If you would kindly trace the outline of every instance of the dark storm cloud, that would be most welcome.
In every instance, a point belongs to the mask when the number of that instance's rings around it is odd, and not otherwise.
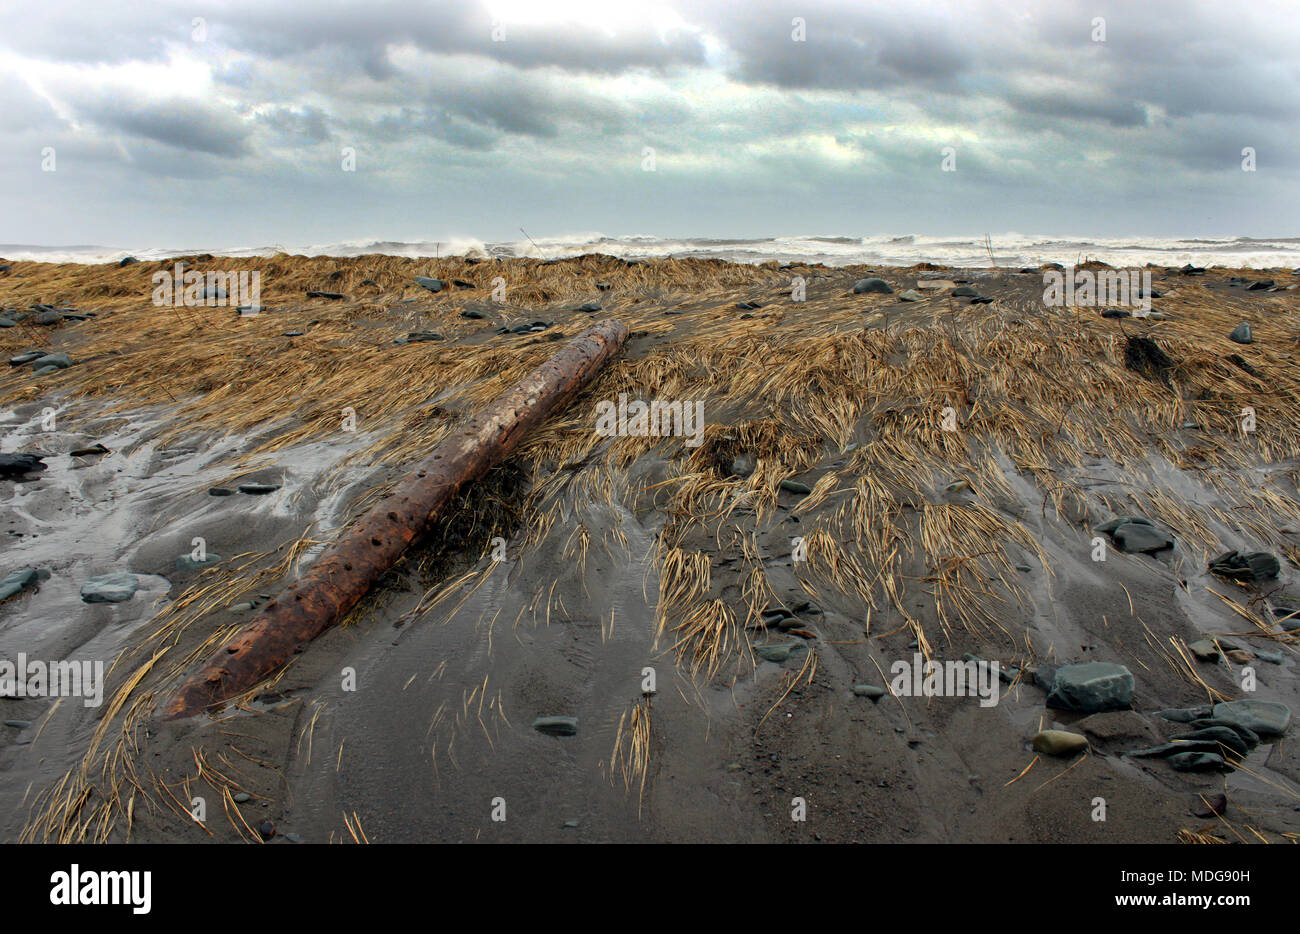
[[[240,156],[249,152],[249,127],[228,111],[218,108],[197,106],[191,101],[172,100],[156,104],[119,101],[105,101],[92,108],[83,104],[79,109],[82,117],[111,131],[155,141],[180,149],[226,157]]]

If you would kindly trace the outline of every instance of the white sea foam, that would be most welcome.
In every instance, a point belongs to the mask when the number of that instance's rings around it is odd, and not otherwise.
[[[1032,266],[1051,261],[1072,265],[1092,258],[1118,266],[1138,266],[1150,263],[1165,266],[1197,265],[1287,269],[1300,267],[1300,238],[1158,238],[1140,237],[1092,239],[1061,236],[1033,236],[1012,232],[990,236],[987,247],[983,237],[896,235],[860,237],[826,236],[788,236],[765,238],[665,238],[642,235],[610,237],[584,231],[570,235],[523,237],[517,240],[489,242],[466,236],[452,236],[440,241],[410,241],[362,239],[333,243],[212,249],[194,245],[171,248],[132,248],[97,246],[54,247],[0,243],[0,258],[16,261],[95,263],[115,262],[129,254],[143,261],[204,252],[223,257],[268,256],[278,252],[348,257],[376,253],[414,257],[428,257],[483,254],[496,257],[531,256],[552,259],[591,253],[603,253],[630,259],[668,256],[718,258],[747,263],[806,261],[834,266],[853,265],[906,266],[921,262],[957,267],[990,265],[990,253],[998,266]]]

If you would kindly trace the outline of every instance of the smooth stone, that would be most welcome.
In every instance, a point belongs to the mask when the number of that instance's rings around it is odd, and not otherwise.
[[[942,279],[935,279],[931,280],[921,280],[917,282],[916,289],[921,290],[947,290],[955,288],[956,284],[952,280]]]
[[[55,366],[45,365],[42,363],[33,371],[32,375],[38,377],[48,375],[59,372],[60,368]]]
[[[1062,730],[1045,730],[1037,733],[1033,738],[1033,748],[1038,752],[1054,756],[1070,756],[1088,747],[1088,739],[1082,735]]]
[[[588,313],[601,311],[602,307],[600,303],[595,301],[590,301],[579,306],[578,311]]]
[[[6,478],[20,476],[30,473],[43,471],[46,467],[42,455],[26,454],[0,454],[0,477]]]
[[[32,724],[31,721],[14,719],[4,721],[4,726],[17,729],[25,729],[30,728]]]
[[[1182,752],[1170,756],[1167,760],[1174,770],[1184,772],[1218,771],[1226,767],[1225,760],[1218,754],[1206,752]]]
[[[1212,640],[1198,640],[1189,644],[1188,647],[1197,658],[1202,661],[1214,661],[1218,659],[1220,654],[1219,650]]]
[[[603,291],[607,291],[612,289],[612,284],[608,282],[598,282],[594,284],[598,290]]]
[[[970,303],[971,305],[990,304],[995,300],[991,297],[977,296],[972,298]]]
[[[1131,318],[1133,313],[1124,309],[1106,309],[1101,314],[1102,318],[1113,319]]]
[[[1274,736],[1283,734],[1290,723],[1291,711],[1286,705],[1275,702],[1247,700],[1215,704],[1213,708],[1211,719],[1225,723],[1238,724],[1261,736]]]
[[[1206,797],[1198,797],[1197,801],[1198,807],[1193,813],[1196,817],[1204,819],[1216,816],[1221,816],[1226,812],[1227,804],[1226,794],[1221,793]]]
[[[462,312],[460,317],[472,320],[480,320],[486,317],[480,312],[472,310],[467,310]]]
[[[950,493],[962,492],[970,489],[970,485],[969,481],[962,479],[948,484],[945,488],[945,492]]]
[[[907,302],[913,302],[924,301],[926,297],[919,292],[913,289],[909,289],[900,294],[899,297],[900,301]]]
[[[233,491],[227,488],[217,487],[213,487],[208,490],[208,495],[221,497],[233,495]]]
[[[305,332],[301,331],[288,331],[290,332],[285,332],[283,336],[292,338],[293,337],[304,336]]]
[[[245,803],[251,800],[251,795],[245,792],[240,792],[233,795],[233,800],[237,803]]]
[[[1134,679],[1132,673],[1122,665],[1104,662],[1089,662],[1062,666],[1056,669],[1046,703],[1048,707],[1089,713],[1130,707],[1134,689]]]
[[[544,716],[536,719],[533,724],[533,729],[550,735],[565,736],[577,735],[578,729],[578,718],[569,716]]]
[[[99,456],[110,453],[109,449],[101,443],[97,443],[91,447],[76,449],[68,453],[70,457],[84,457]]]
[[[1244,322],[1236,327],[1229,335],[1229,339],[1240,344],[1249,344],[1253,343],[1253,335],[1249,324]]]
[[[81,588],[81,599],[87,603],[116,603],[131,599],[139,588],[139,580],[135,575],[127,572],[116,572],[91,578],[84,582]]]
[[[1167,720],[1175,722],[1189,723],[1193,721],[1210,717],[1213,710],[1209,705],[1200,707],[1164,709],[1158,712],[1158,715]]]
[[[56,324],[63,319],[59,312],[49,311],[47,312],[42,312],[36,315],[33,320],[34,324],[47,326]]]
[[[227,609],[231,612],[237,614],[248,612],[253,609],[253,604],[248,602],[242,602],[229,606]]]
[[[176,561],[177,570],[186,572],[198,570],[220,562],[224,559],[220,555],[209,553],[203,560],[197,560],[188,554],[178,557]]]
[[[0,601],[5,600],[35,585],[39,581],[40,576],[37,570],[29,567],[12,572],[0,581]]]
[[[967,285],[963,285],[954,289],[951,293],[953,297],[968,297],[975,298],[979,297],[979,293],[974,287]]]
[[[127,266],[139,263],[140,261],[133,256],[128,255],[121,259],[118,264],[118,268],[123,268]]]
[[[892,294],[894,290],[882,279],[871,277],[862,279],[856,282],[853,288],[854,294],[866,294],[871,293]]]
[[[805,495],[811,493],[811,488],[800,482],[786,479],[780,483],[780,489],[794,494]]]
[[[855,696],[868,698],[874,701],[888,693],[886,689],[875,685],[865,684],[858,684],[853,686],[852,690]]]
[[[1257,582],[1277,577],[1281,568],[1280,563],[1274,555],[1266,552],[1255,552],[1242,555],[1235,550],[1219,555],[1209,563],[1208,569],[1212,572],[1233,580]]]
[[[1176,741],[1209,742],[1216,742],[1231,750],[1239,756],[1245,756],[1248,752],[1250,747],[1235,730],[1225,726],[1213,726],[1199,729],[1187,734],[1181,734],[1171,738]]]
[[[429,277],[417,276],[413,278],[415,283],[420,286],[431,292],[437,293],[441,291],[443,287],[439,279]]]
[[[802,643],[794,642],[787,643],[754,645],[754,651],[764,660],[778,663],[786,661],[793,652],[806,647]]]
[[[6,317],[0,317],[0,328],[11,328],[17,326],[18,322]]]
[[[732,475],[739,477],[747,477],[751,476],[756,468],[756,459],[751,454],[743,453],[734,458],[731,464],[730,468]]]
[[[1255,655],[1262,660],[1276,665],[1280,665],[1284,663],[1286,657],[1281,653],[1257,647],[1254,650]]]
[[[71,359],[66,353],[57,353],[55,354],[48,354],[39,358],[38,365],[42,367],[55,367],[61,369],[68,368],[72,363]]]
[[[263,483],[247,483],[241,484],[237,487],[239,492],[253,495],[263,495],[268,494],[280,489],[280,485]]]
[[[430,342],[441,341],[445,339],[442,335],[436,332],[413,332],[407,335],[408,343]]]
[[[268,840],[274,837],[276,832],[275,826],[273,822],[269,820],[264,820],[259,826],[259,832],[264,840]]]
[[[1266,279],[1253,282],[1247,287],[1247,291],[1267,290],[1275,287],[1275,282],[1271,279]]]
[[[306,298],[321,298],[333,300],[339,300],[346,297],[344,294],[340,293],[326,291],[312,290],[306,292]]]
[[[1112,536],[1117,546],[1126,552],[1139,553],[1146,553],[1158,551],[1173,547],[1175,539],[1153,526],[1134,523],[1127,523],[1116,529]]]

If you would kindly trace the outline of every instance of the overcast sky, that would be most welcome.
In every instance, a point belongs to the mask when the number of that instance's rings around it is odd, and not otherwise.
[[[363,240],[518,239],[521,225],[536,237],[583,233],[712,236],[1034,233],[1097,236],[1291,236],[1299,231],[1300,16],[1291,2],[932,2],[528,0],[310,0],[133,0],[123,3],[0,0],[0,243],[218,248]],[[1244,147],[1256,151],[1257,172],[1242,171]],[[344,170],[345,150],[355,151],[355,171]],[[942,171],[947,146],[956,171]]]

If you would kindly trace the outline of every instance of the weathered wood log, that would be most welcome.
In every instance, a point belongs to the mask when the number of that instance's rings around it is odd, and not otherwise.
[[[300,648],[339,622],[456,497],[459,491],[502,461],[533,427],[569,400],[620,350],[629,333],[625,325],[611,319],[596,323],[434,449],[398,486],[378,502],[319,557],[303,576],[268,603],[233,640],[216,651],[201,669],[187,679],[163,710],[167,720],[198,714],[251,689],[280,669]]]

